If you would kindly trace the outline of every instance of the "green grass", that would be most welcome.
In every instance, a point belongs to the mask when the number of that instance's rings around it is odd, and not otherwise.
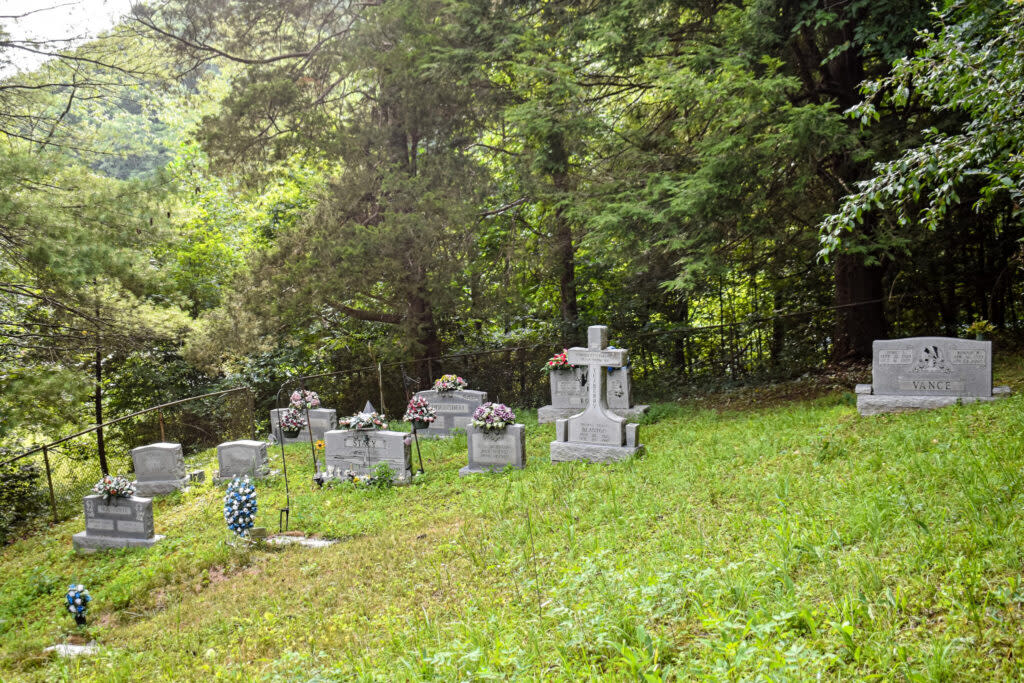
[[[293,528],[343,540],[328,549],[248,549],[229,545],[220,510],[221,490],[206,484],[156,503],[156,529],[168,538],[150,550],[77,557],[69,537],[83,527],[80,517],[3,549],[0,555],[0,677],[4,680],[418,680],[520,679],[907,680],[1020,679],[1024,648],[1024,459],[1024,398],[1017,396],[992,404],[865,419],[857,417],[848,394],[837,392],[812,401],[766,400],[751,409],[720,411],[688,405],[658,404],[640,432],[648,455],[617,465],[550,464],[546,454],[554,429],[528,416],[528,469],[460,479],[456,470],[465,463],[465,438],[423,444],[427,474],[412,485],[381,492],[337,488],[318,492],[310,482],[309,450],[289,449]],[[61,660],[41,653],[75,629],[58,607],[70,581],[86,583],[95,597],[88,631],[105,649],[89,659]],[[285,491],[281,479],[259,484],[261,523],[274,528]],[[1019,386],[1024,364],[1015,358],[997,371],[997,379]]]

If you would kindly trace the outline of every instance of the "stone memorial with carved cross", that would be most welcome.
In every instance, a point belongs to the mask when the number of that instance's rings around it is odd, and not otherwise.
[[[628,352],[623,349],[608,349],[608,328],[604,326],[589,326],[588,331],[588,348],[574,347],[568,350],[568,361],[575,366],[588,366],[587,404],[582,412],[567,419],[556,420],[556,440],[550,444],[550,457],[553,462],[581,460],[593,462],[611,462],[626,459],[644,448],[637,441],[638,424],[627,424],[626,419],[611,412],[607,404],[606,366],[620,368],[628,363]]]

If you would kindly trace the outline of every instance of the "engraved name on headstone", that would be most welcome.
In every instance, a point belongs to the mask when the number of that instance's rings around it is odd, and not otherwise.
[[[325,436],[325,466],[334,469],[339,475],[348,469],[359,475],[371,475],[375,467],[385,462],[393,471],[398,482],[405,482],[411,479],[411,447],[406,441],[407,433],[384,430],[331,430]]]
[[[417,391],[416,396],[425,398],[437,413],[435,421],[425,430],[418,430],[418,435],[426,437],[449,437],[454,429],[466,429],[475,410],[488,400],[486,392],[466,389],[462,390],[439,392],[435,390]]]
[[[492,471],[500,471],[509,466],[520,469],[525,466],[525,425],[515,423],[500,430],[486,430],[471,426],[467,427],[468,464],[459,471],[460,476],[476,473]]]
[[[102,495],[95,494],[84,497],[83,501],[86,531],[73,535],[73,548],[80,553],[88,553],[110,548],[133,547],[149,547],[164,537],[154,534],[152,499],[134,496],[129,498],[113,497],[105,503]]]

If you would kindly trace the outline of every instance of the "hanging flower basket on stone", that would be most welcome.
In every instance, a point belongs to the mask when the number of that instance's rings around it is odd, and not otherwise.
[[[445,392],[456,391],[464,389],[468,386],[467,382],[462,378],[453,374],[445,374],[434,382],[433,389],[438,392]]]
[[[414,396],[409,402],[403,420],[411,422],[413,426],[416,430],[424,430],[429,428],[430,424],[434,422],[436,418],[436,411],[423,396]]]
[[[306,418],[300,410],[294,407],[289,407],[282,415],[280,419],[281,430],[285,437],[290,438],[296,438],[304,427],[308,426]]]

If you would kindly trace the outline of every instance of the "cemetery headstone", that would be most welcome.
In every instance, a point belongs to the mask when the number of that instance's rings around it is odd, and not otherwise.
[[[317,408],[309,409],[309,428],[303,428],[296,437],[285,436],[280,428],[280,417],[288,408],[283,409],[275,409],[270,411],[271,427],[272,432],[278,443],[290,444],[303,442],[309,443],[310,437],[308,433],[312,432],[314,442],[325,438],[326,432],[337,428],[337,411],[333,409]],[[302,414],[306,414],[303,409]]]
[[[609,409],[614,413],[625,418],[637,417],[649,411],[649,405],[634,405],[632,393],[632,366],[626,366],[622,368],[606,368],[607,378],[607,398]]]
[[[525,444],[525,426],[521,424],[514,424],[499,430],[482,429],[471,425],[467,427],[468,457],[468,464],[459,470],[460,477],[475,473],[505,470],[508,466],[523,469],[526,461]]]
[[[396,483],[406,483],[412,478],[411,465],[411,445],[405,441],[409,433],[384,430],[364,429],[334,430],[327,432],[325,439],[325,466],[339,474],[349,469],[359,476],[371,476],[375,467],[381,463],[386,463],[395,474]]]
[[[86,530],[74,535],[72,539],[74,550],[80,553],[87,553],[114,548],[133,547],[149,547],[165,537],[154,533],[153,511],[151,498],[133,496],[129,498],[112,496],[105,503],[102,495],[94,494],[84,497],[84,505]]]
[[[424,397],[436,411],[435,421],[425,430],[418,430],[418,435],[422,437],[449,437],[454,429],[466,429],[476,408],[488,401],[487,392],[466,389],[440,392],[432,389],[418,392],[416,396]]]
[[[919,409],[932,409],[951,405],[993,400],[1010,394],[1009,387],[992,387],[992,342],[944,337],[916,337],[890,340],[877,340],[873,341],[872,384],[858,384],[856,390],[858,412],[863,416]]]
[[[146,497],[166,494],[186,488],[190,478],[186,470],[181,444],[160,442],[135,448],[131,451],[136,478],[135,490],[138,495]]]
[[[551,370],[550,377],[552,404],[538,408],[538,424],[555,422],[559,418],[567,418],[580,412],[587,404],[587,387],[588,369],[578,367],[573,369]],[[615,414],[625,418],[634,418],[649,411],[649,405],[634,405],[632,395],[631,367],[627,366],[622,368],[612,368],[602,369],[606,373],[608,409]]]
[[[264,441],[240,440],[220,444],[216,447],[219,466],[219,471],[214,481],[218,483],[229,482],[236,477],[248,477],[252,479],[260,479],[270,475],[267,445]]]
[[[588,330],[588,344],[587,348],[575,347],[568,350],[568,360],[572,365],[588,367],[588,404],[582,412],[567,419],[556,419],[556,440],[550,444],[551,461],[583,460],[593,462],[611,462],[625,459],[642,450],[643,446],[637,443],[638,424],[627,424],[626,419],[609,411],[607,405],[607,393],[605,367],[623,367],[628,361],[628,352],[623,349],[608,349],[608,328],[604,326],[590,326]]]

